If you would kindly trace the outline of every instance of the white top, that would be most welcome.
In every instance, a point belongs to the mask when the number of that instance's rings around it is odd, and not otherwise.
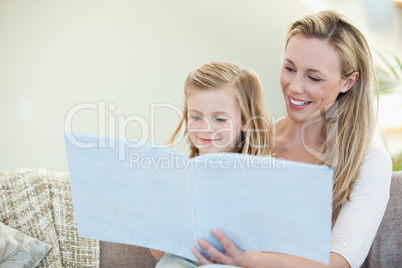
[[[342,255],[348,262],[351,268],[360,267],[366,258],[384,214],[389,198],[389,194],[392,171],[392,161],[387,151],[377,143],[372,143],[369,147],[368,151],[364,160],[360,175],[356,184],[351,193],[350,201],[345,201],[342,206],[338,217],[331,234],[331,251]]]

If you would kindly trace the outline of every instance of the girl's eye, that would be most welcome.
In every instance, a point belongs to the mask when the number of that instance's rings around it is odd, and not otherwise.
[[[225,122],[228,120],[225,118],[220,118],[219,117],[215,118],[216,121],[221,122]]]
[[[203,117],[196,115],[194,115],[190,117],[194,120],[201,120],[202,118]]]
[[[318,82],[322,81],[322,79],[311,76],[308,76],[310,79],[316,82]]]

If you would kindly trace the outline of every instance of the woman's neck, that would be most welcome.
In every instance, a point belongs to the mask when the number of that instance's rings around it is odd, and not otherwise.
[[[303,162],[313,163],[317,160],[314,156],[315,152],[320,152],[321,148],[325,141],[322,132],[323,121],[318,120],[312,123],[304,122],[298,122],[294,121],[288,117],[285,118],[275,123],[275,129],[278,146],[278,151],[277,156],[282,157],[286,159]]]

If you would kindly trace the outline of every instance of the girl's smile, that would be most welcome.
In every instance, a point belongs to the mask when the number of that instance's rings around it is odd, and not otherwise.
[[[200,142],[207,143],[205,144],[216,142],[220,140],[218,139],[210,139],[198,138],[202,141]]]

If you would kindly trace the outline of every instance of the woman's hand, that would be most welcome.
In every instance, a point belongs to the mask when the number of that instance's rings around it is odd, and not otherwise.
[[[199,251],[197,247],[193,246],[192,248],[192,252],[199,262],[200,265],[219,263],[220,264],[239,266],[244,266],[247,254],[247,251],[243,251],[237,248],[223,232],[217,229],[213,229],[212,233],[216,239],[220,242],[226,253],[221,252],[205,240],[201,238],[197,239],[197,244],[211,257],[208,259]]]

